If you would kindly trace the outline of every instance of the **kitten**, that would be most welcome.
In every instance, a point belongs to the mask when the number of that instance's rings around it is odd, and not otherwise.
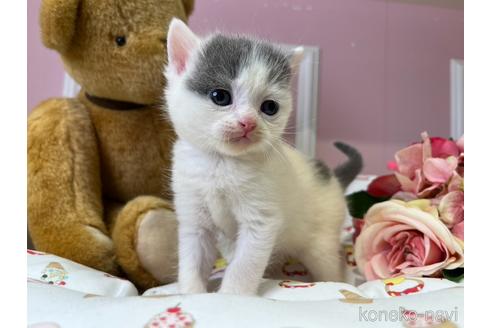
[[[322,162],[310,160],[282,141],[281,137],[292,109],[291,82],[292,75],[302,56],[301,47],[290,53],[268,43],[240,36],[213,35],[200,40],[181,20],[173,19],[168,34],[168,65],[165,71],[167,82],[166,97],[168,113],[178,136],[173,153],[172,183],[179,226],[179,266],[178,281],[181,293],[206,293],[206,282],[219,251],[229,262],[219,292],[241,294],[255,294],[271,258],[287,256],[298,258],[318,281],[339,281],[343,279],[339,234],[346,208],[343,190],[361,170],[362,162],[359,152],[341,143],[336,146],[351,159],[332,174]]]

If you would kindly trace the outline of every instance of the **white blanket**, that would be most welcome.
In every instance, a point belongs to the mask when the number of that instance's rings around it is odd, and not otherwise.
[[[313,283],[290,280],[266,280],[262,283],[258,297],[233,296],[214,293],[191,295],[179,295],[174,284],[148,290],[141,297],[130,282],[53,255],[28,251],[28,322],[31,327],[175,327],[359,327],[372,326],[383,327],[452,327],[463,326],[463,285],[440,279],[402,277],[385,281],[379,280],[367,282],[357,287],[344,283],[317,282]]]

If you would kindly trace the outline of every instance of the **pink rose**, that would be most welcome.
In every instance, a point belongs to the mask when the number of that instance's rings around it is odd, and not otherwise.
[[[352,221],[354,229],[354,232],[352,236],[352,242],[355,243],[355,241],[360,234],[360,233],[365,222],[363,219],[357,218],[353,218]]]
[[[452,228],[452,233],[458,238],[463,241],[464,241],[464,221],[462,221],[456,225]]]
[[[430,200],[422,199],[409,202],[392,200],[376,204],[371,207],[364,218],[365,223],[360,234],[356,240],[354,254],[359,270],[364,273],[368,280],[381,279],[397,276],[403,274],[413,276],[433,275],[443,269],[453,269],[464,265],[464,245],[462,241],[453,235],[443,222],[439,220],[437,208],[433,206]]]

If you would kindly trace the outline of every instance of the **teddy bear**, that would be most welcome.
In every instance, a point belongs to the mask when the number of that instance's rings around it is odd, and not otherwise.
[[[69,75],[82,87],[76,98],[51,98],[39,104],[28,117],[28,230],[36,249],[58,255],[111,274],[127,278],[141,289],[175,281],[177,262],[177,224],[170,187],[171,150],[175,136],[171,124],[162,114],[164,82],[163,70],[167,56],[166,38],[168,26],[173,16],[186,21],[194,8],[194,0],[42,0],[40,16],[41,36],[45,46],[58,52]]]

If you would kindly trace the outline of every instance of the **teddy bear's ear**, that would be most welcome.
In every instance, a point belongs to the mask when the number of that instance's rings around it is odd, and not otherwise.
[[[55,50],[61,53],[65,52],[69,47],[75,32],[78,10],[79,0],[43,0],[41,5],[40,16],[40,24],[43,44],[47,47]]]
[[[193,11],[195,2],[194,0],[182,0],[185,11],[187,17],[189,17]]]

